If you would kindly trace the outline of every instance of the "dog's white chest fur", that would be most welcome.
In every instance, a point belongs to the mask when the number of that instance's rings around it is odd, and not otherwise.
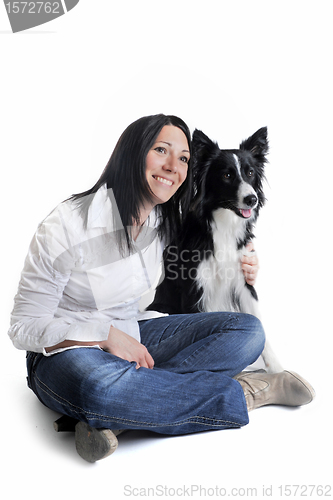
[[[249,289],[246,285],[240,261],[242,255],[252,255],[244,247],[237,251],[237,241],[243,241],[245,234],[246,222],[231,211],[219,208],[214,214],[213,232],[214,248],[214,254],[207,255],[197,268],[197,284],[202,287],[203,293],[199,305],[200,310],[208,312],[219,311],[226,311],[248,313],[260,318],[258,302],[252,295]],[[271,373],[283,371],[283,368],[267,340],[262,354],[266,370]],[[257,369],[256,363],[248,369]]]
[[[198,285],[202,287],[203,293],[199,306],[202,311],[210,312],[215,311],[225,311],[242,312],[252,314],[259,316],[257,302],[252,296],[250,290],[245,286],[245,281],[240,262],[241,256],[248,253],[244,247],[237,251],[237,242],[243,239],[245,234],[246,222],[231,211],[223,209],[219,209],[214,214],[213,228],[214,254],[209,253],[199,265],[197,272],[197,279]]]

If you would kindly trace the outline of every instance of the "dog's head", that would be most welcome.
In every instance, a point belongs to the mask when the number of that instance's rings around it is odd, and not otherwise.
[[[211,140],[201,131],[195,130],[193,134],[194,167],[194,179],[196,192],[194,206],[203,216],[208,217],[217,209],[222,208],[231,210],[239,217],[253,221],[257,217],[259,209],[263,206],[265,200],[262,188],[264,176],[264,166],[267,161],[266,157],[268,150],[267,127],[262,127],[250,137],[241,143],[239,149],[231,150],[221,150],[218,145]]]

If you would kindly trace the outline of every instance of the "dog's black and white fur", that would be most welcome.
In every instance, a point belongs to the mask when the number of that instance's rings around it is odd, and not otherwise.
[[[165,279],[157,288],[154,301],[147,309],[170,313],[168,314],[219,311],[230,311],[248,313],[259,317],[257,293],[254,288],[246,283],[241,267],[240,259],[242,255],[250,255],[245,247],[254,236],[252,232],[254,223],[265,200],[262,188],[264,177],[264,168],[268,151],[267,128],[261,128],[234,150],[222,150],[201,131],[195,130],[193,136],[195,196],[190,210],[185,219],[177,246],[171,244],[166,250],[164,256]],[[262,355],[267,371],[276,372],[283,370],[267,341]]]

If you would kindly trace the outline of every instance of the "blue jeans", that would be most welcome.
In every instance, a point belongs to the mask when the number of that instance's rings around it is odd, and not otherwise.
[[[116,429],[120,428],[149,430],[165,434],[183,434],[212,429],[237,428],[248,423],[248,414],[242,387],[232,377],[256,360],[263,350],[265,338],[261,323],[254,316],[238,313],[219,312],[170,316],[140,321],[141,341],[148,349],[155,361],[154,369],[136,368],[136,363],[127,361],[96,348],[80,348],[67,350],[49,357],[34,353],[27,353],[28,385],[46,406],[56,411],[86,422],[93,427]]]

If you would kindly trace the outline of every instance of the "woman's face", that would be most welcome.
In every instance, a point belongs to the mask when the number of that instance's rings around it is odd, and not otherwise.
[[[146,163],[146,175],[147,181],[153,194],[153,204],[155,205],[167,202],[176,192],[186,178],[190,156],[189,147],[185,134],[177,127],[170,125],[166,125],[161,130],[154,144],[147,154]]]

